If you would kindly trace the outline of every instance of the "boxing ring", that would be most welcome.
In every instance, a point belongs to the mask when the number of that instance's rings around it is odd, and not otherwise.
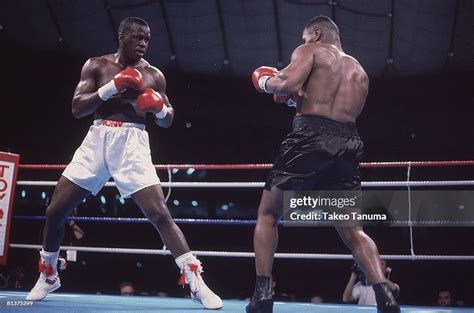
[[[22,306],[6,306],[4,301],[21,301],[26,297],[26,293],[22,292],[0,292],[0,301],[2,302],[1,311],[6,313],[15,312],[35,312],[39,313],[58,312],[84,313],[97,312],[111,313],[115,312],[166,313],[175,313],[200,312],[205,311],[200,305],[193,303],[188,299],[176,298],[169,298],[145,297],[138,296],[130,297],[99,295],[77,294],[69,294],[58,292],[50,294],[45,300]],[[362,312],[371,313],[376,312],[375,307],[353,305],[319,304],[288,302],[275,302],[274,309],[274,313],[283,313],[287,312],[298,313],[343,313]],[[438,307],[418,307],[402,306],[401,312],[408,313],[472,313],[474,309],[464,308],[448,308],[442,309]],[[245,307],[248,302],[236,300],[224,300],[224,307],[218,312],[239,313],[245,312]]]
[[[24,302],[27,293],[3,291],[0,294],[0,312],[16,312],[16,305],[22,305],[22,311],[41,312],[63,312],[67,310],[73,312],[192,312],[203,309],[199,304],[192,303],[189,299],[148,297],[126,297],[55,292],[42,301],[29,304]],[[474,180],[411,180],[411,170],[416,167],[461,167],[474,166],[474,160],[467,161],[428,161],[406,162],[379,162],[361,163],[361,168],[378,169],[382,168],[393,169],[406,169],[405,180],[381,181],[362,181],[362,188],[405,188],[410,196],[412,189],[420,187],[445,187],[474,186]],[[173,188],[255,188],[262,189],[264,182],[172,182],[172,169],[236,170],[261,170],[270,169],[273,164],[170,164],[154,166],[158,170],[164,170],[168,172],[169,181],[161,184],[163,188],[168,188],[167,200]],[[301,303],[294,302],[275,302],[274,312],[338,312],[345,313],[358,311],[365,312],[376,312],[375,307],[351,305]],[[410,254],[400,254],[381,255],[385,260],[441,261],[456,260],[474,261],[474,255],[440,255],[416,254],[413,237],[413,226],[409,221],[408,226],[410,233]],[[60,250],[116,254],[170,255],[166,247],[158,249],[66,246],[62,246]],[[176,219],[176,224],[219,225],[254,227],[256,220],[231,219]],[[274,258],[288,259],[352,260],[352,254],[298,253],[277,253]],[[150,223],[144,218],[72,216],[67,219],[87,223]],[[255,253],[248,251],[192,251],[198,256],[226,258],[253,258]],[[420,307],[402,306],[402,312],[474,312],[474,308],[451,308],[443,309],[431,307]],[[224,300],[223,312],[244,312],[247,301]],[[20,164],[21,171],[30,170],[63,170],[65,165]],[[17,180],[17,186],[55,186],[57,181],[45,181]],[[39,250],[41,246],[37,244],[25,243],[10,243],[10,248]],[[14,215],[14,221],[43,221],[45,216]],[[106,187],[116,186],[113,182],[107,182]],[[6,306],[9,300],[13,305]]]

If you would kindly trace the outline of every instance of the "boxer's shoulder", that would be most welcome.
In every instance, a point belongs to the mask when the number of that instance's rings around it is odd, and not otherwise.
[[[110,58],[110,55],[105,55],[103,56],[91,57],[85,62],[84,67],[91,70],[97,70],[109,67],[110,66],[114,63],[115,63],[113,59]]]
[[[163,75],[161,71],[156,67],[143,60],[144,61],[147,63],[142,64],[144,65],[140,64],[140,65],[143,70],[151,75]]]
[[[90,62],[94,64],[94,65],[98,65],[103,66],[109,64],[116,64],[116,59],[114,54],[106,54],[108,55],[97,56],[89,58],[88,62]]]
[[[143,73],[144,71],[145,76],[148,76],[152,78],[156,84],[160,86],[164,84],[165,82],[165,78],[162,72],[156,67],[149,64],[147,66],[143,67],[142,68]]]

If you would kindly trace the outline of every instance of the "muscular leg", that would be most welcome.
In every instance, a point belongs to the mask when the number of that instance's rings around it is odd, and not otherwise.
[[[46,221],[43,233],[43,249],[46,251],[53,252],[58,251],[64,236],[66,218],[71,214],[72,210],[80,204],[90,193],[88,190],[84,189],[73,183],[63,176],[61,176],[53,193],[52,200],[46,210]]]
[[[44,299],[50,293],[56,290],[61,286],[59,277],[57,273],[57,267],[60,245],[63,239],[66,219],[75,207],[80,204],[82,200],[90,194],[90,192],[73,183],[62,175],[53,193],[52,200],[46,210],[46,221],[43,233],[43,248],[40,252],[40,260],[38,268],[40,274],[37,282],[25,299],[37,301]]]
[[[335,226],[340,236],[346,245],[351,251],[354,258],[365,274],[369,282],[373,285],[386,281],[382,272],[380,256],[376,245],[372,239],[366,234],[360,226]]]
[[[278,221],[283,213],[283,191],[273,186],[270,191],[264,190],[262,196],[258,210],[258,215],[257,222],[254,233],[254,243],[256,271],[257,275],[254,293],[251,301],[246,308],[246,313],[268,313],[273,312],[273,307],[272,290],[270,285],[273,263],[273,259],[278,243]]]
[[[160,185],[154,185],[145,188],[133,194],[132,197],[136,204],[140,207],[144,214],[152,223],[158,231],[164,244],[169,248],[174,258],[176,258],[181,255],[190,251],[189,247],[183,234],[172,218],[166,205],[164,196]]]
[[[400,313],[400,309],[389,288],[385,282],[385,278],[382,272],[380,257],[377,247],[371,238],[367,235],[364,232],[360,226],[337,226],[336,228],[339,234],[345,243],[351,250],[354,258],[365,274],[368,280],[373,287],[375,294],[377,305],[377,312],[382,313]]]
[[[271,277],[273,262],[273,257],[277,247],[278,241],[278,221],[282,214],[283,210],[283,192],[279,189],[273,186],[270,191],[264,190],[258,210],[258,217],[254,235],[254,242],[256,269],[257,276]]]
[[[207,309],[217,309],[222,308],[223,304],[221,299],[205,284],[201,274],[202,270],[201,263],[191,253],[185,238],[183,234],[173,220],[166,205],[164,196],[161,188],[159,184],[147,187],[131,195],[133,199],[141,209],[145,215],[152,223],[158,231],[164,244],[168,247],[178,266],[181,273],[180,284],[190,284],[192,299],[199,302]]]

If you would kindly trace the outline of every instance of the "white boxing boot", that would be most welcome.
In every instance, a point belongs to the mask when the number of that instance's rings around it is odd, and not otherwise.
[[[200,261],[190,252],[188,252],[175,259],[176,263],[180,269],[181,275],[180,279],[178,283],[184,287],[185,284],[189,284],[191,292],[191,297],[193,301],[201,303],[206,309],[219,309],[223,307],[223,303],[220,297],[215,294],[205,283],[201,275],[203,271]]]
[[[48,252],[41,250],[40,254],[40,258],[38,266],[38,271],[41,272],[37,282],[26,298],[26,300],[30,300],[37,301],[44,299],[48,294],[58,289],[61,285],[57,269],[58,263],[58,259],[60,263],[60,269],[63,270],[65,269],[67,264],[65,259],[59,256],[59,251],[55,252]]]

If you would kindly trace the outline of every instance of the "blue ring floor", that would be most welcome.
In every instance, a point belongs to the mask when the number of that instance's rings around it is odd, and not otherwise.
[[[24,312],[47,313],[55,312],[68,313],[105,312],[109,313],[118,312],[182,313],[193,312],[213,312],[203,309],[201,305],[185,298],[166,298],[149,296],[145,297],[139,296],[130,297],[88,294],[53,293],[49,295],[43,301],[33,302],[31,306],[25,299],[27,292],[0,291],[0,313],[15,312]],[[376,313],[375,307],[366,306],[331,304],[317,304],[290,302],[275,302],[274,313],[310,313],[350,313],[355,312]],[[435,307],[418,307],[402,306],[402,313],[474,313],[474,308],[451,308],[443,309]],[[224,313],[245,312],[246,301],[234,300],[224,300],[224,308],[217,311]]]

